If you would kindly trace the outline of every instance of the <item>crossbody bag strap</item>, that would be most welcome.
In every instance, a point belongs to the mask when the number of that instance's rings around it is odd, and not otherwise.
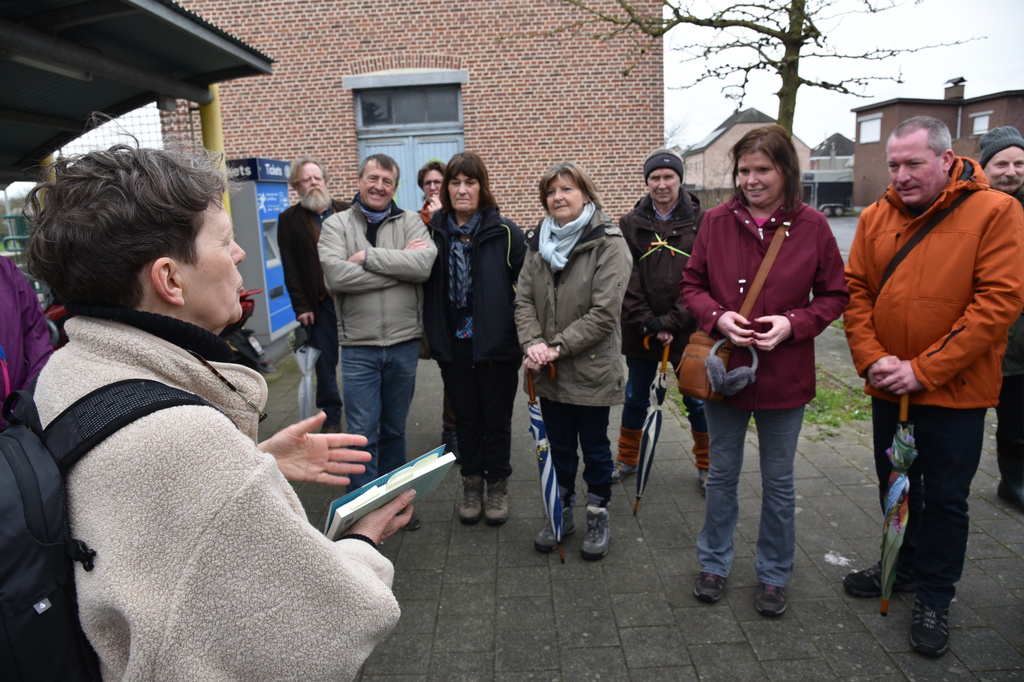
[[[884,271],[875,294],[876,300],[884,286],[900,263],[904,260],[911,250],[919,244],[929,232],[972,194],[975,190],[969,190],[960,195],[945,209],[936,212],[904,245],[894,256]]]
[[[784,240],[788,235],[788,231],[791,223],[787,221],[778,228],[771,243],[739,312],[742,317],[747,318],[751,312]]]

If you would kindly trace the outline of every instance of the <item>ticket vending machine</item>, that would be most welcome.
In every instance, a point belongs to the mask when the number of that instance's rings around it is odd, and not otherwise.
[[[283,263],[280,256],[277,237],[277,221],[279,214],[289,206],[288,184],[290,162],[261,158],[233,159],[227,162],[230,177],[240,185],[239,189],[231,194],[230,201],[236,241],[246,252],[246,258],[239,266],[246,289],[264,289],[255,299],[256,306],[254,315],[245,325],[254,331],[270,359],[276,361],[287,353],[289,345],[289,332],[298,326],[284,281]]]

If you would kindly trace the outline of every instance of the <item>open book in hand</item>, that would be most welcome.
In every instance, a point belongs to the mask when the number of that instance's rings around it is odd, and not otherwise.
[[[451,453],[445,453],[443,445],[397,469],[332,502],[329,509],[325,534],[329,540],[337,540],[361,517],[385,505],[407,489],[414,488],[418,494],[414,504],[435,489],[456,460],[455,455]]]

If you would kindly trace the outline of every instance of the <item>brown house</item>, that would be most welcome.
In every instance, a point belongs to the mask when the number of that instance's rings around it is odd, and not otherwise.
[[[644,155],[663,144],[663,92],[662,43],[657,41],[627,76],[621,72],[636,60],[635,46],[627,37],[600,41],[568,34],[548,35],[581,17],[565,4],[551,0],[509,0],[501,2],[442,3],[435,0],[283,2],[264,0],[179,0],[181,5],[230,31],[275,59],[272,75],[224,83],[220,89],[226,151],[229,158],[262,157],[290,161],[306,153],[324,160],[331,175],[330,189],[338,196],[352,197],[360,159],[380,151],[395,157],[402,169],[397,200],[402,208],[420,208],[422,197],[415,185],[416,169],[431,158],[446,160],[463,148],[481,154],[490,169],[492,188],[504,214],[524,226],[532,226],[543,213],[536,185],[545,169],[562,160],[574,160],[592,174],[605,199],[606,212],[616,217],[631,208],[644,189],[641,168]],[[188,133],[194,126],[192,113],[182,105],[165,123],[176,132]],[[659,12],[660,2],[641,0],[644,11]]]
[[[705,207],[714,206],[728,199],[733,193],[731,150],[744,134],[755,128],[776,123],[775,119],[754,108],[736,111],[705,138],[683,152],[685,187],[698,196]],[[808,169],[810,162],[810,148],[794,135],[793,142],[800,160],[800,169]]]
[[[957,155],[977,159],[980,154],[978,143],[980,136],[994,128],[1008,124],[1024,131],[1024,90],[1007,91],[971,98],[964,98],[964,79],[958,78],[947,82],[944,100],[898,98],[853,109],[857,117],[854,169],[854,206],[861,209],[877,200],[885,191],[889,183],[886,161],[886,142],[891,132],[901,122],[916,115],[929,115],[942,121],[949,127],[953,140],[952,148]]]

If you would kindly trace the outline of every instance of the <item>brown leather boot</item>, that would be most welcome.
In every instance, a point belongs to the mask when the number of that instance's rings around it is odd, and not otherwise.
[[[709,467],[709,437],[707,432],[702,432],[691,430],[691,435],[693,439],[694,443],[692,451],[695,457],[695,465],[698,469],[699,483],[703,495],[706,494],[706,483]]]
[[[620,427],[620,435],[618,445],[618,451],[612,475],[612,481],[617,482],[636,472],[639,458],[639,449],[642,437],[642,430],[636,430]]]
[[[477,524],[483,515],[483,504],[484,482],[483,476],[463,476],[463,495],[461,504],[458,510],[458,514],[460,522],[467,525]]]
[[[487,496],[485,508],[485,520],[488,525],[502,525],[508,520],[507,478],[503,478],[493,483],[487,483]]]

